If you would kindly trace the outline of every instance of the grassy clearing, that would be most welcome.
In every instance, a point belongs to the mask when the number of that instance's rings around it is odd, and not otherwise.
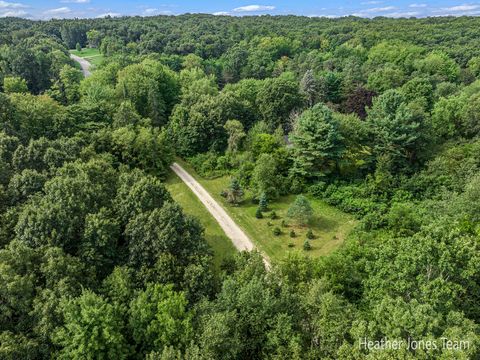
[[[97,66],[101,64],[104,58],[104,56],[100,53],[98,49],[92,48],[83,48],[81,52],[80,52],[76,50],[70,50],[70,53],[74,55],[78,56],[87,60],[93,65]]]
[[[175,201],[181,205],[187,214],[194,216],[198,219],[205,229],[205,237],[214,252],[214,266],[218,269],[223,259],[233,256],[235,254],[236,250],[230,240],[225,234],[217,222],[210,214],[200,201],[184,183],[172,171],[165,183],[166,187],[170,192]]]
[[[81,52],[80,52],[76,50],[70,50],[70,53],[77,56],[84,58],[96,56],[101,56],[101,55],[98,49],[92,48],[83,48]]]
[[[342,212],[320,200],[308,197],[315,213],[315,217],[309,226],[313,231],[316,238],[310,241],[312,248],[309,252],[302,250],[308,228],[295,225],[286,218],[287,209],[296,197],[292,195],[283,197],[268,205],[270,212],[264,213],[264,219],[256,219],[255,213],[258,206],[252,202],[251,194],[247,193],[245,199],[241,205],[234,207],[228,204],[220,195],[221,191],[229,185],[230,178],[226,176],[214,179],[203,179],[196,173],[191,166],[182,160],[177,161],[194,176],[225,209],[261,250],[274,260],[282,259],[289,251],[301,251],[313,257],[326,255],[341,245],[346,237],[356,224],[356,220],[351,216]],[[278,236],[273,235],[273,229],[277,226],[281,228],[282,234]],[[271,211],[275,211],[279,218],[275,220],[270,219]],[[297,237],[291,238],[290,233],[293,228]],[[287,227],[282,227],[282,220],[287,221]]]

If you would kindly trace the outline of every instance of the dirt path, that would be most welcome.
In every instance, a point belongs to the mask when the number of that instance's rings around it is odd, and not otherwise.
[[[70,57],[74,60],[79,63],[82,69],[82,71],[85,77],[89,77],[91,74],[90,70],[91,64],[91,63],[84,59],[78,56],[71,54],[70,53]]]
[[[235,247],[240,251],[252,251],[255,247],[252,242],[243,231],[226,212],[220,204],[215,200],[212,197],[203,187],[200,183],[196,180],[177,163],[173,163],[171,168],[199,199],[219,224],[226,234],[231,240]],[[264,257],[264,261],[268,268],[269,266],[269,261]]]

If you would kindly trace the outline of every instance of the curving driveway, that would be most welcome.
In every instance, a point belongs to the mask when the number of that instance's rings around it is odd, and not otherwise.
[[[227,236],[231,239],[235,247],[240,251],[250,251],[254,249],[253,243],[232,219],[218,202],[214,200],[210,194],[206,191],[200,183],[199,183],[177,163],[173,163],[171,168],[199,199],[211,214],[217,221],[224,231]]]
[[[70,57],[74,60],[80,64],[84,77],[89,77],[91,74],[90,70],[91,64],[91,63],[84,59],[78,56],[71,54],[70,53]]]
[[[171,168],[175,173],[192,191],[199,199],[219,224],[226,234],[231,240],[235,247],[240,251],[250,251],[256,248],[254,245],[244,232],[233,220],[219,203],[204,189],[202,185],[177,163],[172,163]],[[264,255],[264,262],[268,269],[270,265],[268,259]]]

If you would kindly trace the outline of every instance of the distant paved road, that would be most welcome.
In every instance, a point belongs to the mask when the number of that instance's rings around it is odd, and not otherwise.
[[[82,69],[82,71],[84,75],[84,77],[89,77],[91,74],[90,70],[91,64],[91,63],[84,59],[78,56],[71,54],[70,53],[70,57],[74,60],[79,63]]]
[[[219,224],[226,234],[231,240],[235,247],[240,251],[252,251],[255,247],[252,242],[243,231],[226,212],[220,204],[204,189],[202,185],[177,163],[173,163],[171,168],[199,199]],[[265,264],[269,267],[269,261],[264,257]]]

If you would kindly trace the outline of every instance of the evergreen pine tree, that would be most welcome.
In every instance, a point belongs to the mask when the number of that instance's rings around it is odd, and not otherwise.
[[[233,204],[237,204],[241,202],[244,195],[244,192],[237,178],[232,178],[227,194],[227,201]]]
[[[317,95],[318,89],[318,85],[312,70],[307,70],[302,78],[300,82],[300,93],[306,97],[308,106],[311,107],[315,103],[315,99]]]
[[[267,211],[268,207],[268,202],[267,197],[265,193],[262,193],[259,200],[259,207],[260,211],[264,212]]]
[[[303,249],[306,251],[312,250],[311,249],[311,245],[309,241],[307,240],[305,240],[303,245]]]

